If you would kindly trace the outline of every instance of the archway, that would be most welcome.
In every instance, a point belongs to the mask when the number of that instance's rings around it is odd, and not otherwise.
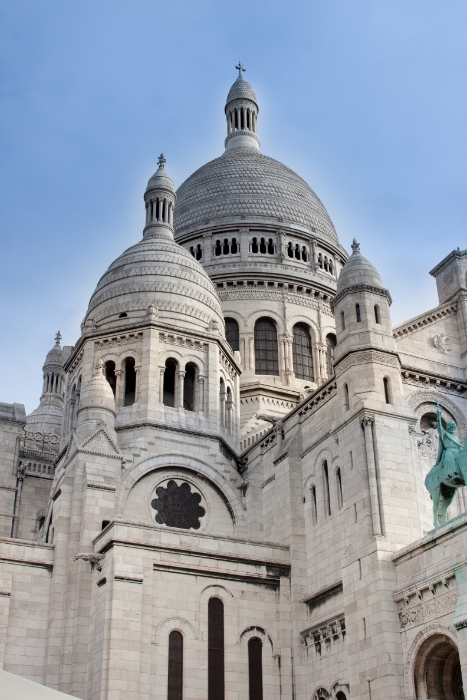
[[[438,634],[429,637],[424,641],[419,650],[415,661],[414,676],[416,695],[417,700],[465,700],[463,688],[461,669],[458,650],[456,644],[447,636]]]

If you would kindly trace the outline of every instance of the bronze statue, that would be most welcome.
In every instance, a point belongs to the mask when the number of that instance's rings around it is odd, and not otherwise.
[[[444,429],[441,420],[441,411],[437,400],[436,422],[439,438],[439,443],[437,460],[425,479],[425,484],[433,501],[434,527],[440,526],[438,515],[439,503],[442,495],[442,525],[447,522],[447,510],[453,499],[458,488],[466,485],[467,469],[467,440],[464,446],[456,434],[456,425],[454,421],[449,421]]]

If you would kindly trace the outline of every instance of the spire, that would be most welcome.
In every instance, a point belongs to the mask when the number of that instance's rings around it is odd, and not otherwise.
[[[240,73],[232,86],[229,92],[226,103],[225,111],[227,123],[227,137],[225,141],[226,150],[238,147],[244,147],[259,149],[260,142],[256,133],[257,127],[257,117],[259,110],[256,96],[250,84],[243,78],[243,74],[246,70],[240,60],[235,69]]]
[[[60,331],[58,329],[58,331],[55,338],[55,346],[61,347],[60,346],[60,342],[62,338]]]
[[[164,167],[166,160],[162,152],[158,158],[158,169],[148,182],[147,188],[144,196],[146,207],[146,225],[143,233],[144,237],[151,236],[156,236],[166,238],[173,238],[173,212],[176,196],[173,182]]]
[[[354,238],[351,246],[353,253],[353,254],[360,253],[360,245],[357,241],[356,238]]]

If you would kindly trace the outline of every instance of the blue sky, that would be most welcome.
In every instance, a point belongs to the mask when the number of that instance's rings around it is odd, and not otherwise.
[[[457,245],[465,249],[467,142],[466,54],[467,4],[459,0],[256,0],[243,4],[218,0],[112,0],[1,0],[0,5],[0,145],[2,162],[0,196],[0,359],[3,370],[0,385],[0,401],[25,403],[28,413],[37,405],[42,385],[41,365],[59,327],[66,345],[76,343],[89,298],[99,278],[115,257],[140,238],[144,220],[143,192],[161,151],[167,156],[167,169],[177,186],[199,166],[222,153],[225,130],[223,106],[240,58],[261,105],[258,126],[263,152],[292,167],[311,185],[328,209],[342,244],[348,249],[354,235],[361,243],[363,253],[376,265],[393,298],[392,315],[394,325],[437,305],[435,283],[427,272]]]

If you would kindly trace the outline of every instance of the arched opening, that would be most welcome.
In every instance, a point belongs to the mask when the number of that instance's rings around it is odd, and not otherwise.
[[[303,323],[294,324],[293,331],[293,364],[295,376],[299,379],[314,381],[313,369],[312,345],[310,332],[308,326]]]
[[[319,253],[318,258],[318,264],[319,268],[323,269],[323,257],[321,253]]]
[[[125,378],[124,401],[124,406],[129,406],[135,404],[136,390],[136,380],[135,359],[130,357],[126,358],[124,368]]]
[[[239,351],[239,327],[238,323],[235,319],[231,318],[225,318],[226,338],[231,347],[235,351]]]
[[[336,695],[336,700],[347,700],[347,697],[343,691],[338,691]]]
[[[224,606],[222,600],[216,597],[209,599],[208,608],[208,700],[224,700],[225,696],[224,665]]]
[[[203,255],[203,252],[200,244],[197,244],[196,251],[196,260],[201,260]]]
[[[279,376],[278,350],[277,333],[275,324],[270,318],[262,317],[256,321],[254,329],[255,365],[255,374],[260,375],[272,375]]]
[[[114,361],[108,360],[105,365],[105,376],[111,388],[115,397],[116,389],[116,382],[117,380],[115,370],[116,369]]]
[[[305,246],[302,247],[301,256],[303,261],[306,262],[307,262],[307,250]]]
[[[439,634],[426,639],[419,650],[415,664],[414,673],[415,690],[417,699],[441,700],[465,700],[458,649],[452,640],[447,636]]]
[[[326,337],[326,367],[327,375],[330,376],[333,374],[334,350],[336,346],[337,340],[335,334],[329,333]]]
[[[340,318],[341,316],[341,329],[342,331],[345,330],[345,316],[344,311],[341,311]]]
[[[249,700],[263,700],[263,682],[262,659],[262,640],[256,637],[252,637],[248,643],[248,657],[249,679]]]
[[[229,243],[228,239],[224,239],[223,249],[223,253],[224,255],[228,255],[229,253]]]
[[[194,363],[188,362],[185,367],[185,375],[183,381],[183,406],[185,410],[191,411],[195,411],[195,391],[196,371],[197,369]]]
[[[233,399],[231,389],[230,387],[227,387],[226,396],[225,414],[226,416],[226,427],[229,433],[233,433]]]
[[[421,431],[427,431],[431,429],[436,429],[436,414],[433,412],[428,412],[421,417],[420,422],[420,427]],[[444,428],[446,427],[446,421],[441,417],[441,422]]]
[[[168,700],[182,700],[183,696],[183,635],[178,631],[172,631],[169,636],[168,671],[168,691],[167,696]]]
[[[390,380],[388,377],[384,377],[383,380],[383,384],[385,401],[388,405],[392,403],[391,398],[391,391]]]
[[[356,312],[356,318],[357,322],[361,322],[361,314],[360,305],[358,302],[355,306]]]
[[[349,410],[350,406],[349,391],[348,384],[345,384],[344,387],[344,393],[345,409],[348,410]]]
[[[374,307],[375,320],[376,324],[380,324],[381,323],[380,316],[380,309],[379,305],[376,304]]]
[[[323,475],[324,481],[325,501],[326,513],[329,517],[331,514],[330,488],[329,485],[329,474],[327,460],[323,460]]]
[[[223,428],[225,425],[225,412],[226,392],[225,383],[222,377],[219,384],[219,398],[220,420],[220,424]]]
[[[316,489],[315,485],[312,485],[311,490],[311,502],[312,520],[313,526],[317,524],[318,517],[317,504]]]
[[[175,380],[177,365],[176,359],[168,358],[165,363],[165,367],[163,383],[163,402],[164,406],[175,407]]]
[[[254,253],[258,253],[258,247],[257,238],[255,237],[252,239],[251,250]]]
[[[237,239],[233,237],[231,247],[231,252],[232,254],[236,254],[238,252]]]
[[[343,497],[342,480],[341,469],[337,467],[336,472],[336,478],[337,492],[338,510],[342,509],[343,505]]]
[[[300,260],[300,248],[299,244],[296,244],[295,247],[295,258],[298,260]]]
[[[222,253],[222,248],[220,240],[217,240],[215,246],[215,251],[214,251],[216,256],[220,256]]]
[[[274,254],[274,242],[272,238],[269,238],[268,245],[268,254]]]
[[[292,258],[294,254],[293,251],[293,247],[291,242],[289,242],[287,247],[287,251],[288,257]]]
[[[266,254],[267,251],[266,246],[265,240],[266,239],[262,238],[260,240],[260,253],[262,254]]]

